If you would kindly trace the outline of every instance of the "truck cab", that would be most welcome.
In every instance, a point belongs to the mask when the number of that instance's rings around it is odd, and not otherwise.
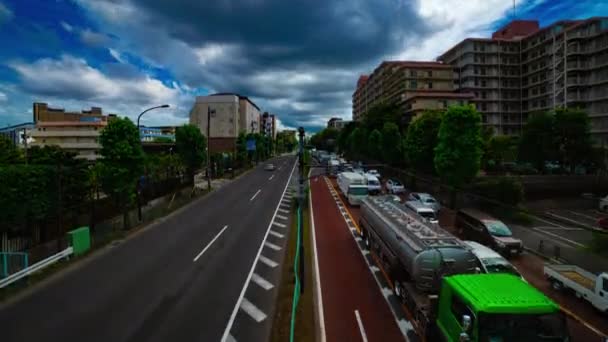
[[[570,341],[565,317],[560,310],[559,306],[535,288],[516,276],[508,274],[477,274],[475,275],[457,275],[444,278],[438,301],[436,317],[436,324],[438,336],[432,340],[449,341]]]

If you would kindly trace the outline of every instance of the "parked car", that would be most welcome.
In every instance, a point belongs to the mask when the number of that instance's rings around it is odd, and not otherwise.
[[[479,243],[474,241],[462,241],[468,246],[479,261],[481,270],[484,273],[506,273],[515,275],[523,278],[515,266],[494,250]]]
[[[374,176],[379,180],[381,180],[381,176],[379,172],[377,170],[373,169],[369,170],[366,173],[370,174]]]
[[[381,192],[382,188],[381,184],[377,177],[373,175],[368,173],[369,174],[365,174],[366,182],[367,180],[368,190],[369,194],[373,195],[378,194]]]
[[[434,197],[427,193],[422,193],[412,192],[409,196],[409,200],[421,202],[420,203],[431,208],[437,213],[441,210],[441,205]]]
[[[608,194],[607,196],[600,200],[599,205],[599,209],[602,211],[607,211],[608,213]]]
[[[513,237],[512,233],[508,227],[501,221],[487,214],[475,209],[462,209],[457,213],[456,218],[455,225],[460,234],[463,239],[476,241],[493,249],[507,256],[519,254],[523,253],[523,244],[521,240]]]
[[[435,224],[439,223],[436,213],[433,209],[417,201],[408,201],[404,204],[407,208],[415,213],[422,219],[430,223]]]
[[[274,171],[275,169],[275,168],[274,164],[266,164],[264,168],[264,170],[270,171]]]
[[[388,193],[395,194],[397,194],[405,192],[405,189],[402,183],[395,179],[389,179],[386,183],[386,188]]]

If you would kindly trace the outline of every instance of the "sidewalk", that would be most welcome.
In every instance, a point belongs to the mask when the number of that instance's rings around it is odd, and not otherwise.
[[[383,296],[355,242],[330,193],[325,182],[321,179],[311,182],[311,194],[312,198],[317,249],[325,328],[327,341],[403,341],[404,338]]]

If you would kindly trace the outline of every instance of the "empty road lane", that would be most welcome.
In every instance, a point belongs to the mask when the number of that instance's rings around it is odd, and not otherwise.
[[[272,173],[263,170],[263,164],[222,188],[182,209],[146,230],[95,257],[20,299],[0,306],[0,329],[3,341],[17,342],[34,341],[219,341],[226,327],[252,265],[293,168],[295,157],[276,157],[272,162],[285,167]],[[268,179],[271,174],[275,176],[270,183]]]

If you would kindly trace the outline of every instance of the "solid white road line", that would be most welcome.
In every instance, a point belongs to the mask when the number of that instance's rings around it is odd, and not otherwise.
[[[281,247],[271,243],[267,241],[264,244],[265,246],[274,250],[277,251],[281,250]]]
[[[193,260],[193,262],[196,262],[219,237],[228,227],[228,225],[227,225],[223,227],[223,228],[207,245]]]
[[[257,195],[261,192],[261,189],[257,189],[259,190],[251,197],[250,201],[253,201]]]
[[[544,234],[549,235],[569,244],[570,244],[570,247],[576,247],[585,248],[586,246],[577,242],[568,239],[556,234],[554,234],[545,230],[541,230],[536,228],[531,228],[535,231],[539,232],[540,234]]]
[[[597,217],[593,217],[588,215],[573,211],[569,210],[567,210],[571,213],[575,215],[576,215],[590,219],[594,221],[597,221],[598,219]]]
[[[278,238],[284,238],[284,235],[279,233],[272,230],[268,233],[270,233],[270,235],[272,235]]]
[[[275,225],[279,227],[284,228],[286,227],[286,225],[275,221],[274,223],[273,221],[273,225]]]
[[[581,225],[588,228],[595,229],[595,227],[592,227],[587,224],[580,222],[576,220],[549,212],[547,212],[545,213],[553,217],[554,217],[571,222],[575,224]]]
[[[240,305],[240,308],[244,311],[258,323],[262,321],[267,317],[265,313],[263,312],[252,303],[245,298],[243,298]]]
[[[359,327],[359,329],[361,336],[363,342],[368,342],[364,327],[363,326],[360,315],[358,311],[358,310],[353,311],[355,312],[356,320]]]
[[[315,224],[313,208],[312,201],[313,193],[311,189],[309,197],[309,201],[310,217],[312,237],[314,268],[313,270],[315,275],[313,281],[314,283],[316,279],[316,289],[317,306],[316,310],[319,318],[319,326],[320,342],[326,342],[326,338],[322,296],[321,287],[321,281],[319,268],[318,255],[316,240]],[[309,170],[308,178],[310,178],[311,171]],[[316,177],[315,181],[318,179]]]
[[[273,174],[272,176],[270,176],[268,180],[270,181],[271,180],[275,177],[274,176]]]
[[[274,217],[277,213],[279,205],[278,204],[271,220],[269,224],[265,235],[262,241],[258,250],[256,257],[253,262],[248,276],[244,284],[238,299],[224,331],[223,335],[220,341],[222,342],[226,342],[235,319],[242,302],[245,300],[244,296],[250,281],[254,272],[255,267],[257,263],[260,258],[261,253],[265,245],[266,240],[274,220]],[[289,177],[286,182],[283,192],[283,196],[288,186],[293,175],[293,173],[297,164],[297,160],[294,162],[292,170]]]
[[[265,290],[269,290],[273,288],[275,286],[274,285],[256,273],[255,272],[252,276],[251,280],[259,286],[263,288]]]
[[[272,268],[274,268],[279,265],[278,264],[278,263],[262,255],[261,254],[259,260],[266,265]]]
[[[277,211],[284,213],[289,213],[289,210],[284,209],[280,209]]]
[[[281,215],[277,215],[276,217],[284,220],[288,220],[288,217]]]

